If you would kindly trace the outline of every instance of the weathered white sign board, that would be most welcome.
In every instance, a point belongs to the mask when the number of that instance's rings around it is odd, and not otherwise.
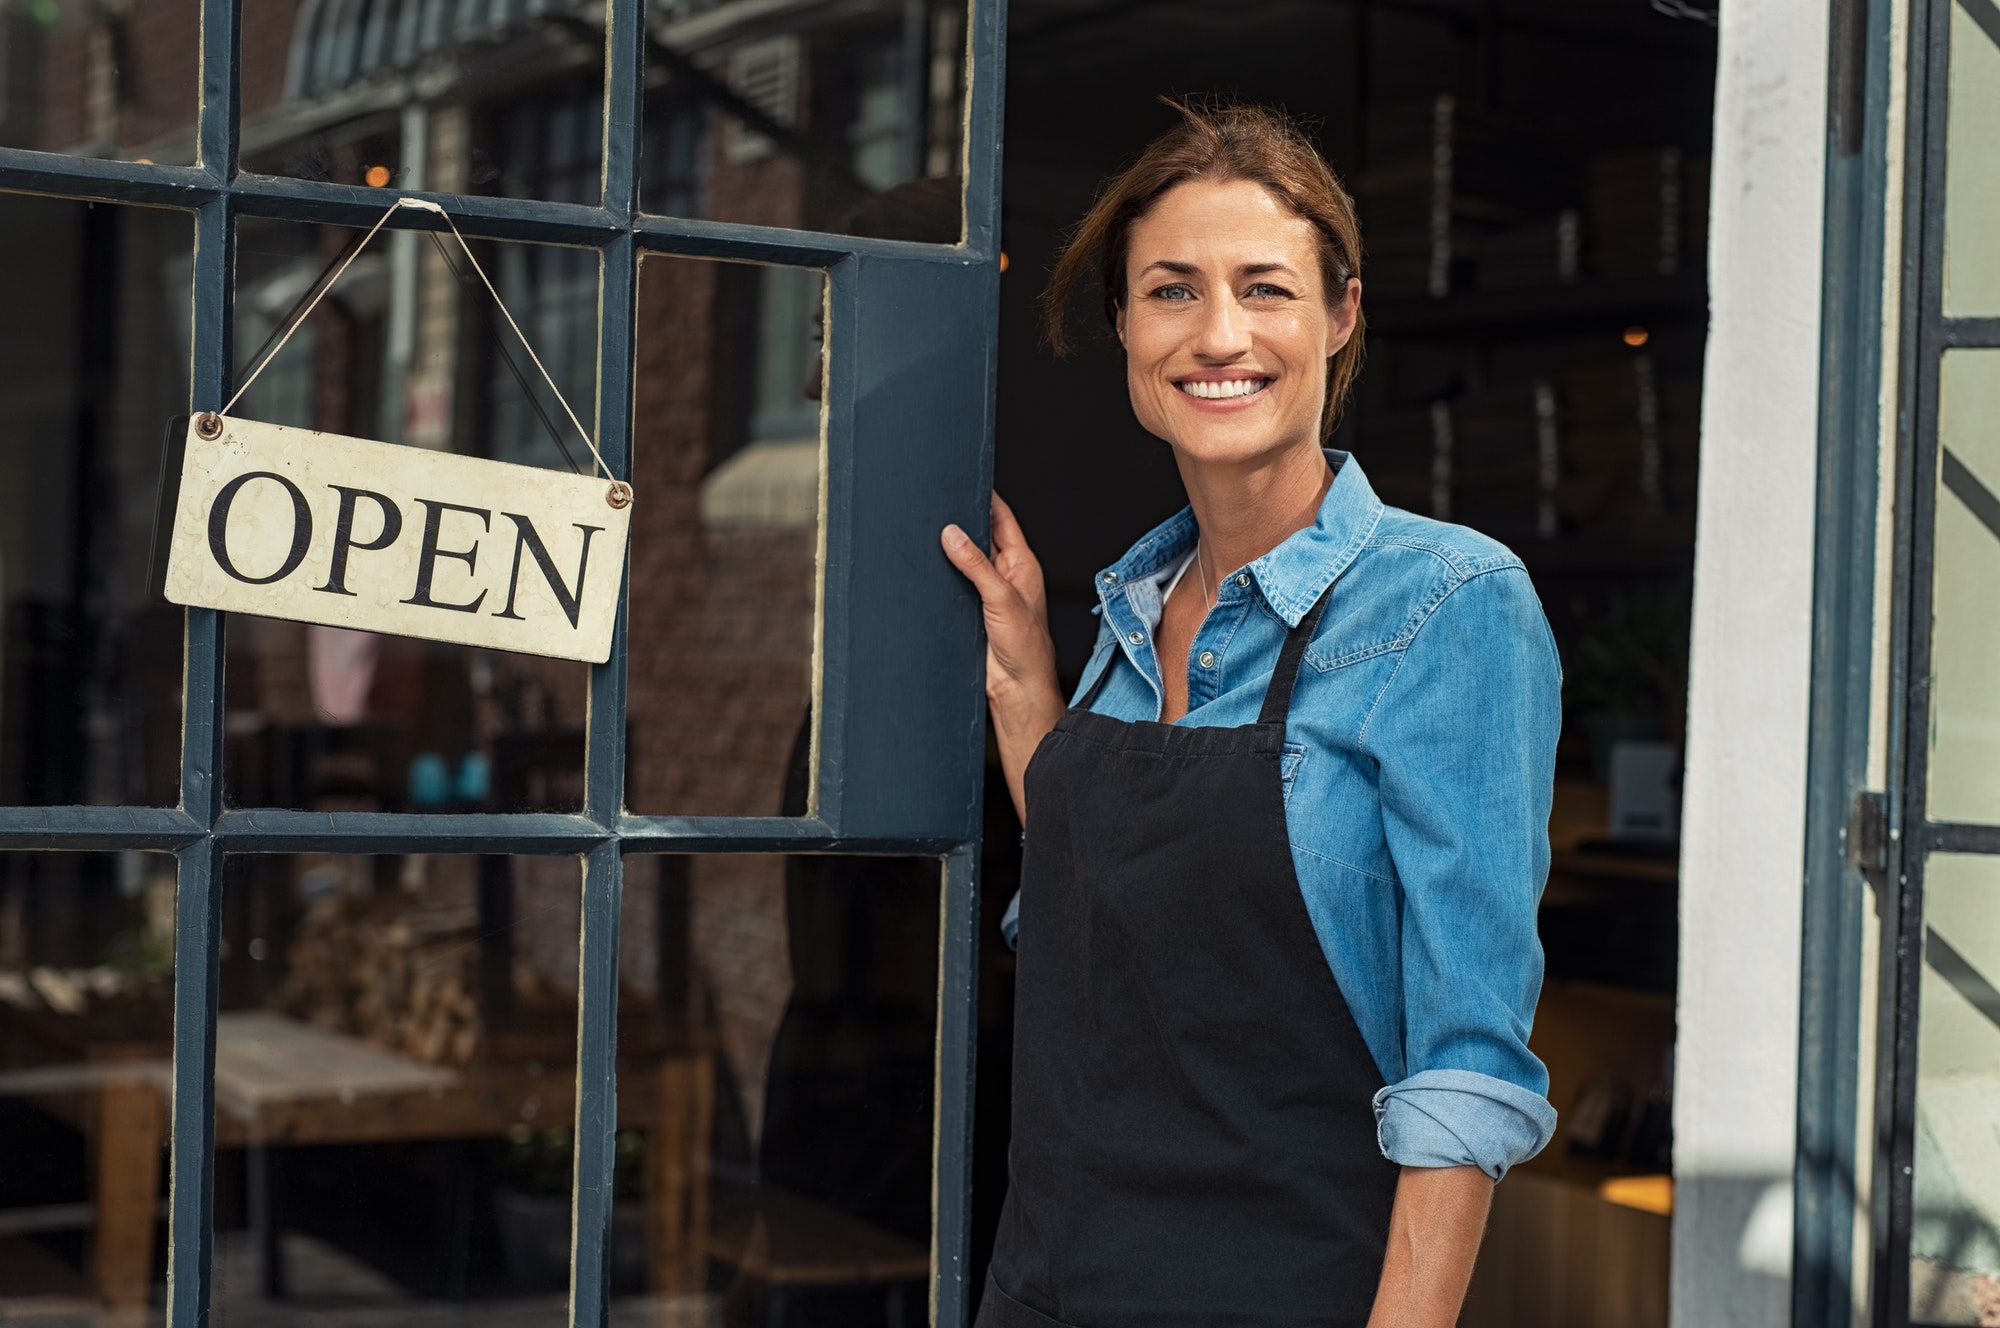
[[[628,536],[632,490],[608,480],[227,417],[196,415],[187,425],[163,589],[173,603],[593,662],[609,659]]]

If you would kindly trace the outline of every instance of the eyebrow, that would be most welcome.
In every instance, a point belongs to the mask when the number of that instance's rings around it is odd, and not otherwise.
[[[1263,262],[1240,265],[1236,270],[1238,276],[1255,276],[1275,273],[1296,274],[1288,265],[1280,262]],[[1140,272],[1142,277],[1157,268],[1179,275],[1198,275],[1200,270],[1197,264],[1174,260],[1156,260]]]

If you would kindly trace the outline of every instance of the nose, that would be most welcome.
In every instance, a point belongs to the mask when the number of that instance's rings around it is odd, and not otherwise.
[[[1193,350],[1197,356],[1205,360],[1225,362],[1241,357],[1251,350],[1249,319],[1233,292],[1225,291],[1221,297],[1207,301]]]

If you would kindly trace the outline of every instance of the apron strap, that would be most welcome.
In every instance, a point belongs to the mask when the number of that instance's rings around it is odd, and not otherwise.
[[[1329,586],[1297,625],[1288,632],[1269,683],[1258,724],[1283,724],[1288,715],[1299,666],[1332,597],[1332,587]]]

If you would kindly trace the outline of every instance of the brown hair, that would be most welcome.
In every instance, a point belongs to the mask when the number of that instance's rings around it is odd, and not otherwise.
[[[1067,310],[1079,284],[1092,268],[1101,287],[1106,317],[1114,324],[1127,295],[1125,272],[1131,227],[1172,188],[1195,179],[1256,182],[1314,226],[1328,304],[1344,298],[1348,280],[1360,274],[1361,239],[1353,201],[1299,124],[1281,112],[1254,105],[1209,105],[1161,98],[1183,116],[1181,122],[1153,141],[1130,166],[1108,181],[1083,219],[1068,236],[1043,295],[1043,330],[1047,341],[1059,356],[1069,353]],[[1362,365],[1364,320],[1358,310],[1352,336],[1329,360],[1321,437],[1329,436]]]

